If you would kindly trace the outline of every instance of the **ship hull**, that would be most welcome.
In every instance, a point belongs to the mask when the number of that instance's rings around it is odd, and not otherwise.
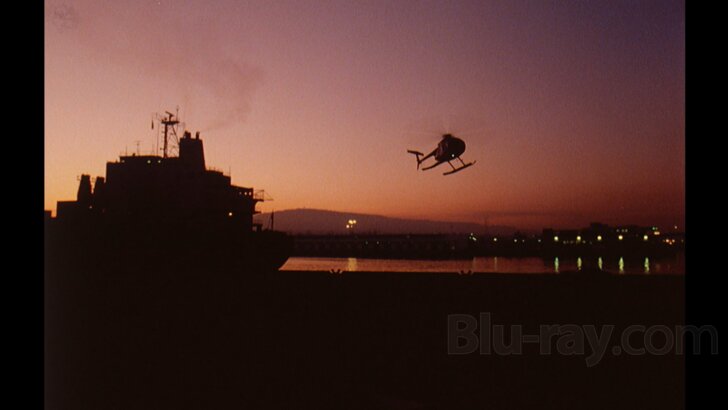
[[[103,272],[120,271],[131,273],[153,274],[157,272],[223,272],[237,274],[250,274],[276,271],[284,264],[292,252],[293,242],[291,237],[281,232],[269,231],[247,231],[232,223],[209,221],[166,222],[114,221],[95,220],[66,222],[54,220],[46,223],[45,242],[46,265],[52,268],[76,270],[80,269]]]

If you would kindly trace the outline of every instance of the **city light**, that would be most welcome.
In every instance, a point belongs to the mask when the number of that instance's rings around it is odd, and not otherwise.
[[[559,237],[558,236],[554,236],[554,242],[558,242],[559,241]]]
[[[597,241],[602,241],[602,236],[600,235],[597,236]]]
[[[618,237],[618,240],[622,241],[624,239],[623,235],[620,234]]]
[[[357,223],[358,222],[354,219],[350,219],[347,224],[346,227],[347,230],[352,230],[355,226]]]

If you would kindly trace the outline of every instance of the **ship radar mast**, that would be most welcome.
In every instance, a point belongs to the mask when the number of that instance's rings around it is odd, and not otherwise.
[[[168,115],[160,120],[161,124],[164,126],[163,131],[163,157],[166,158],[168,157],[168,139],[170,134],[174,137],[176,142],[178,140],[177,131],[177,126],[179,123],[178,115],[173,114],[168,111],[164,112]]]
[[[155,148],[157,152],[162,151],[162,157],[167,158],[173,155],[173,150],[175,146],[179,147],[179,138],[177,134],[177,129],[179,124],[182,124],[182,128],[184,129],[185,124],[179,120],[179,107],[177,107],[177,113],[173,115],[170,111],[165,111],[165,116],[158,113],[152,114],[152,129],[154,129],[154,123],[157,123],[157,142]],[[159,146],[159,132],[161,131],[164,144],[160,150]],[[170,145],[170,137],[172,140],[173,144]]]

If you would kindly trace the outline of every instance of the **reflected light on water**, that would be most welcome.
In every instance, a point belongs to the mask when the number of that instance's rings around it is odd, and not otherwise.
[[[573,258],[557,257],[551,259],[533,257],[521,258],[497,257],[480,257],[458,260],[419,260],[318,257],[291,257],[280,270],[287,271],[314,271],[327,272],[333,269],[351,272],[430,272],[457,273],[463,271],[470,271],[474,273],[490,273],[521,274],[528,273],[557,274],[574,271],[583,271],[585,266],[591,266],[595,261],[600,270],[617,274],[684,274],[684,258],[660,259],[639,258],[634,260],[627,258],[612,259],[613,266],[602,258],[577,257]]]
[[[352,272],[354,272],[358,271],[358,265],[357,258],[348,258],[347,261],[347,266],[346,270]]]

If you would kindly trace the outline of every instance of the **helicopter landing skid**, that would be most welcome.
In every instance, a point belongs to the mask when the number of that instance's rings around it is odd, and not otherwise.
[[[448,162],[453,168],[451,171],[445,172],[444,171],[443,175],[450,175],[456,173],[465,169],[475,164],[477,162],[475,161],[468,163],[461,166],[457,168],[453,166],[450,162]]]

